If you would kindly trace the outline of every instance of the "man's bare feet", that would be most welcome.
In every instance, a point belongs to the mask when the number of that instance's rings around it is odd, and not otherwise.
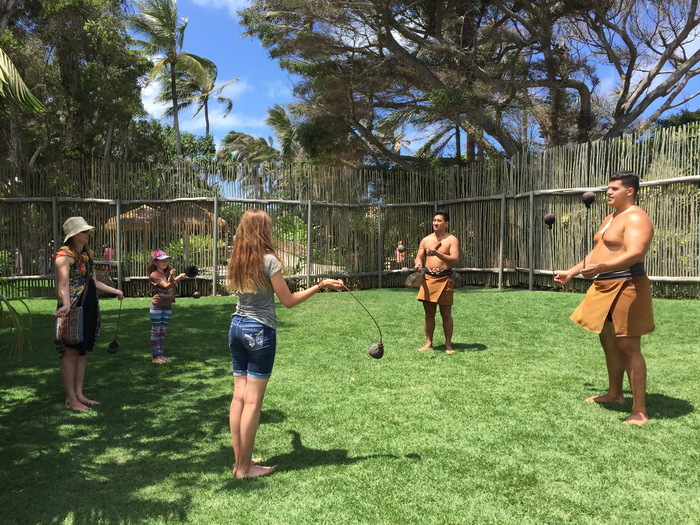
[[[65,407],[78,412],[86,412],[90,410],[90,407],[87,406],[80,402],[76,401],[66,401],[65,403]]]
[[[620,395],[621,396],[617,396],[606,394],[602,396],[592,396],[586,399],[587,402],[604,403],[611,403],[624,404],[625,402],[624,396]]]
[[[445,353],[448,354],[454,354],[455,352],[455,350],[451,347],[446,347]]]
[[[241,479],[264,476],[270,474],[275,470],[275,466],[262,466],[251,464],[250,468],[246,473],[236,472],[236,478]]]
[[[152,358],[152,363],[159,364],[171,363],[171,360],[163,357],[158,357],[153,359]]]
[[[647,414],[643,413],[633,413],[623,421],[623,424],[630,424],[640,426],[647,422],[649,418],[648,418]]]
[[[427,343],[422,347],[417,350],[419,351],[426,351],[432,348],[432,343]]]
[[[99,401],[93,400],[86,398],[83,396],[77,396],[77,400],[81,403],[85,404],[86,405],[99,405],[100,403]]]

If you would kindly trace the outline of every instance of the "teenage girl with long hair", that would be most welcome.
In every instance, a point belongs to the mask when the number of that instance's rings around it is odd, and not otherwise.
[[[323,289],[343,290],[343,280],[326,279],[305,290],[291,293],[283,276],[283,266],[274,251],[270,216],[262,210],[253,209],[244,213],[236,231],[233,249],[227,265],[227,286],[230,292],[238,295],[236,310],[231,323],[229,335],[229,345],[233,364],[234,387],[229,416],[232,444],[235,462],[233,472],[237,478],[255,477],[270,474],[275,466],[262,466],[251,460],[263,399],[273,366],[276,349],[276,319],[274,294],[286,308],[294,307]]]

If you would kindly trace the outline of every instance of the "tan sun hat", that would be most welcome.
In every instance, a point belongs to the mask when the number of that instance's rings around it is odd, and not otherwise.
[[[66,243],[70,238],[79,233],[87,231],[91,232],[95,230],[95,227],[90,225],[85,221],[83,217],[70,217],[64,222],[62,227],[65,237],[63,242]]]

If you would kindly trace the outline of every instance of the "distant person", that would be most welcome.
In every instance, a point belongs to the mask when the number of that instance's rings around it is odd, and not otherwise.
[[[17,275],[23,275],[23,258],[19,248],[15,248],[13,256],[14,274]]]
[[[438,305],[441,313],[445,342],[445,350],[447,354],[455,353],[452,345],[453,323],[451,312],[453,301],[453,273],[452,268],[457,264],[459,257],[459,242],[456,236],[447,231],[449,224],[449,214],[443,210],[439,210],[434,213],[432,224],[434,232],[423,238],[421,242],[414,262],[416,270],[424,272],[417,299],[423,303],[425,316],[424,327],[426,342],[418,351],[425,351],[433,347],[433,337],[436,324],[435,319]]]
[[[103,260],[106,262],[110,263],[114,260],[115,250],[112,248],[105,245],[103,248],[104,253]],[[111,273],[112,266],[111,264],[103,265],[103,270],[105,270],[108,274]]]
[[[38,275],[46,275],[48,269],[47,266],[46,252],[45,247],[41,246],[38,251]]]
[[[55,258],[56,284],[59,305],[54,317],[65,317],[72,306],[77,304],[84,291],[86,296],[82,299],[83,315],[83,342],[76,345],[58,347],[61,358],[61,375],[66,396],[65,407],[80,412],[90,411],[90,405],[96,405],[100,403],[84,396],[83,388],[86,366],[87,352],[92,351],[100,330],[101,320],[97,294],[97,290],[116,295],[120,301],[125,297],[121,291],[96,280],[93,263],[94,254],[88,245],[91,233],[96,229],[80,217],[70,217],[63,223],[64,241]]]
[[[165,251],[155,250],[151,255],[151,263],[148,268],[149,280],[154,289],[149,311],[151,323],[151,331],[150,342],[152,362],[156,364],[164,364],[172,361],[165,357],[165,339],[172,314],[172,305],[175,301],[175,286],[186,277],[184,273],[177,274],[176,270],[170,266],[171,259]]]
[[[609,385],[606,395],[587,398],[591,402],[624,404],[623,379],[626,370],[632,391],[633,403],[631,413],[623,422],[642,426],[648,419],[645,397],[646,393],[646,363],[641,351],[641,336],[652,332],[655,327],[652,306],[650,281],[645,272],[644,259],[653,238],[653,225],[647,213],[634,203],[639,189],[639,177],[632,172],[622,171],[611,175],[607,191],[607,203],[616,210],[604,219],[594,237],[595,247],[579,264],[555,276],[555,281],[565,285],[578,274],[595,279],[582,302],[571,315],[571,319],[583,328],[599,334],[600,342],[605,353]]]
[[[406,249],[404,245],[403,246],[403,241],[399,241],[394,254],[396,262],[399,268],[402,266],[405,261],[406,253],[405,255]]]
[[[324,289],[342,290],[344,283],[340,280],[326,279],[305,290],[291,293],[284,278],[283,266],[274,251],[270,216],[262,210],[252,209],[244,213],[236,231],[235,241],[227,268],[227,285],[230,292],[238,295],[236,310],[231,323],[229,334],[229,344],[232,360],[234,380],[233,398],[230,407],[229,419],[235,463],[232,473],[238,478],[265,476],[273,472],[275,466],[261,466],[251,459],[265,391],[272,371],[276,350],[276,318],[274,294],[286,308],[292,308]]]

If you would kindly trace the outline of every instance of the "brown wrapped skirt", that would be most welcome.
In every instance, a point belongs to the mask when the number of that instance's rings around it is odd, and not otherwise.
[[[425,273],[418,293],[417,300],[446,305],[453,305],[453,280],[452,275],[447,275],[438,277]]]
[[[633,278],[595,281],[588,290],[584,299],[571,315],[570,319],[584,329],[600,334],[606,320],[612,320],[616,337],[635,336],[641,336],[651,332],[655,329],[650,281],[647,276]]]

